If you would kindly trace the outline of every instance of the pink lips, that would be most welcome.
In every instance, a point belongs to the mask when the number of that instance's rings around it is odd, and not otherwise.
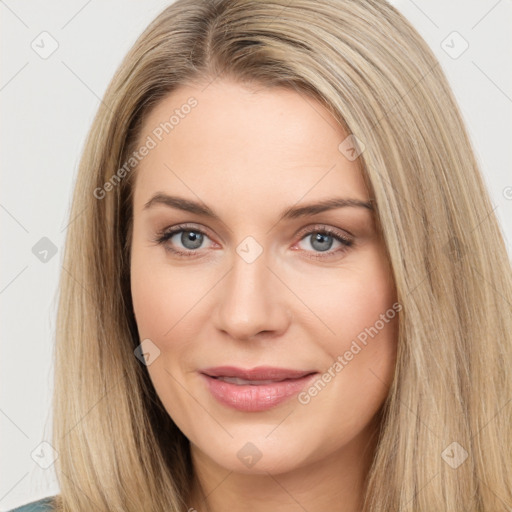
[[[248,369],[239,368],[231,366],[222,366],[203,369],[199,373],[205,381],[210,392],[220,403],[239,410],[249,412],[254,412],[266,410],[283,402],[300,392],[305,386],[318,372],[311,370],[306,371],[264,366]],[[248,380],[252,383],[227,382],[221,378]]]

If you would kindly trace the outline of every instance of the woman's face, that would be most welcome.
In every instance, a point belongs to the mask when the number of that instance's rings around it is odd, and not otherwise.
[[[185,85],[162,100],[146,119],[139,139],[142,149],[134,193],[134,221],[131,251],[131,286],[135,316],[149,375],[166,410],[190,441],[194,459],[240,473],[287,472],[324,460],[356,461],[374,430],[372,420],[384,401],[394,373],[398,315],[391,270],[370,208],[362,205],[370,199],[353,153],[338,149],[346,136],[322,104],[285,88],[250,90],[229,81],[217,80],[204,89]],[[349,199],[362,204],[341,206],[341,201]]]

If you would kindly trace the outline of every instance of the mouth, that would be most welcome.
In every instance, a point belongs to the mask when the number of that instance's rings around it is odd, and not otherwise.
[[[301,378],[312,373],[317,373],[316,370],[301,370],[264,366],[256,367],[251,369],[247,369],[231,366],[223,366],[219,367],[206,368],[200,372],[213,378],[228,379],[236,379],[246,381],[250,381],[251,383],[260,384],[278,382],[288,379],[294,379]]]
[[[286,380],[295,380],[293,379],[269,380],[250,380],[234,377],[228,377],[221,376],[217,377],[210,377],[225,382],[226,382],[238,385],[255,385],[273,384],[277,382],[282,382]]]
[[[300,370],[270,367],[259,367],[248,369],[225,366],[205,369],[199,372],[210,392],[216,400],[225,406],[247,412],[254,412],[263,411],[282,403],[298,393],[319,373],[314,370]]]

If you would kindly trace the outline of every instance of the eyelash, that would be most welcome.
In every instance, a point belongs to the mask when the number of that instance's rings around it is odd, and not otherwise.
[[[341,247],[333,251],[317,252],[313,255],[307,256],[313,259],[326,259],[333,256],[347,251],[352,246],[354,241],[342,235],[335,229],[324,226],[315,226],[301,233],[300,241],[312,234],[320,234],[330,236],[341,243]],[[193,226],[187,225],[178,225],[170,229],[166,228],[158,232],[153,242],[163,245],[177,233],[190,231],[196,233],[209,237],[204,231]],[[188,257],[194,257],[199,249],[186,251],[175,249],[165,244],[165,250],[179,257],[187,258]]]

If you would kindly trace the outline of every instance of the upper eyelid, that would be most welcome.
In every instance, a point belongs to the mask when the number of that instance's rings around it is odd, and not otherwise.
[[[180,224],[173,226],[168,227],[161,230],[160,234],[163,235],[172,233],[172,236],[182,231],[198,231],[207,235],[211,239],[212,237],[208,234],[212,232],[209,229],[199,225],[187,223],[182,224],[184,225]]]
[[[338,234],[341,238],[352,239],[356,237],[353,234],[345,229],[335,227],[328,224],[316,223],[312,225],[309,225],[302,229],[298,232],[297,236],[302,234],[306,235],[317,231],[321,232],[323,231],[327,231],[331,234]]]

